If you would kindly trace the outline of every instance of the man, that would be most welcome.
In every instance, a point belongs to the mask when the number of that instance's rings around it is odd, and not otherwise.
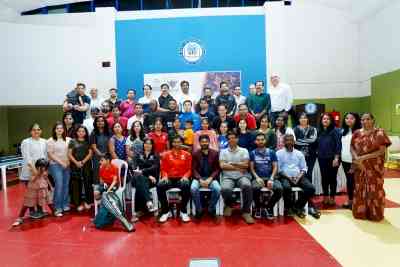
[[[255,204],[256,212],[256,217],[260,217],[263,215],[260,211],[261,205],[260,201],[261,193],[261,188],[267,188],[273,193],[267,204],[265,212],[265,216],[269,219],[273,219],[273,209],[275,205],[281,198],[283,189],[281,183],[275,179],[277,172],[278,166],[277,159],[275,151],[266,147],[266,139],[265,134],[261,133],[257,133],[255,141],[257,148],[250,153],[250,169],[253,176],[255,178],[252,183],[253,189],[253,196]]]
[[[159,111],[164,112],[169,111],[168,105],[169,107],[169,101],[174,98],[170,95],[169,90],[169,85],[165,83],[163,84],[162,84],[160,88],[161,90],[161,94],[158,99],[159,109]]]
[[[193,153],[192,165],[193,177],[194,178],[191,185],[191,192],[192,198],[194,202],[196,210],[196,217],[201,218],[203,214],[203,210],[201,202],[200,193],[200,188],[209,188],[211,191],[211,198],[209,201],[208,213],[213,217],[216,217],[216,206],[218,202],[220,197],[220,193],[221,189],[218,181],[220,169],[218,160],[219,160],[218,152],[210,148],[209,147],[210,143],[210,139],[208,135],[202,135],[199,137],[200,149]]]
[[[183,112],[179,115],[179,119],[181,124],[181,128],[184,129],[186,120],[187,121],[193,121],[193,130],[196,131],[200,130],[200,116],[192,111],[192,102],[189,100],[185,100],[183,103]]]
[[[168,132],[169,131],[174,128],[173,125],[174,122],[177,117],[178,117],[180,113],[181,112],[177,111],[177,106],[178,108],[177,101],[174,99],[169,100],[168,111],[164,112],[161,112],[160,115],[162,115],[163,120],[164,124],[164,128],[165,126]]]
[[[161,156],[160,179],[157,187],[157,191],[161,206],[161,215],[159,219],[160,224],[166,222],[171,215],[169,209],[166,193],[166,191],[172,188],[179,188],[181,191],[181,198],[182,196],[181,204],[180,217],[183,222],[189,222],[190,218],[187,213],[187,204],[190,198],[190,182],[192,163],[192,157],[190,153],[181,148],[183,142],[181,136],[174,136],[171,141],[172,143],[172,149],[163,153]]]
[[[249,95],[253,95],[256,94],[256,88],[254,83],[251,83],[249,86]]]
[[[118,96],[117,89],[116,88],[112,88],[110,89],[109,90],[110,98],[106,100],[109,104],[110,108],[111,111],[114,107],[119,107],[122,101],[119,98],[118,100]]]
[[[160,112],[158,107],[158,103],[157,100],[154,99],[150,101],[149,106],[150,112],[145,114],[144,115],[143,125],[144,127],[145,132],[147,133],[153,130],[154,130],[154,123],[156,118],[158,117],[162,118],[163,122],[163,126],[165,127],[164,122],[164,113],[166,112]]]
[[[246,103],[246,97],[241,94],[241,90],[240,86],[236,86],[233,91],[233,95],[235,99],[237,105],[243,104]]]
[[[89,94],[90,92],[90,108],[89,106],[87,117],[91,116],[90,115],[90,111],[93,109],[91,108],[97,108],[100,110],[104,101],[104,99],[99,97],[98,94],[98,89],[96,88],[91,88]]]
[[[226,105],[228,113],[226,113],[230,116],[232,116],[235,114],[237,105],[235,99],[229,92],[229,87],[227,82],[222,81],[220,84],[220,93],[216,98],[215,102],[216,106],[218,106],[222,104]]]
[[[180,85],[181,89],[181,93],[180,91],[175,97],[176,101],[177,101],[179,109],[179,111],[183,111],[183,105],[184,101],[189,100],[194,104],[195,103],[195,99],[189,94],[189,82],[184,80],[185,81],[181,81]],[[192,110],[193,111],[194,111],[193,107]]]
[[[127,124],[127,128],[129,132],[132,126],[135,121],[139,121],[143,124],[144,119],[143,110],[143,105],[140,103],[136,103],[135,106],[135,112],[134,110],[135,115],[129,118]]]
[[[239,111],[234,117],[235,122],[237,123],[242,119],[246,121],[248,129],[253,130],[257,128],[257,125],[255,117],[251,114],[249,113],[248,108],[246,104],[240,104],[239,107]]]
[[[116,106],[114,106],[112,110],[112,116],[106,119],[111,130],[113,126],[116,122],[117,122],[121,124],[123,130],[123,134],[124,136],[128,136],[128,132],[127,127],[128,119],[119,115],[121,114],[119,108]]]
[[[86,113],[89,108],[90,104],[90,99],[85,93],[86,86],[82,83],[77,83],[75,90],[74,90],[70,92],[66,95],[66,99],[64,101],[63,108],[64,112],[71,112],[74,120],[74,124],[82,124],[86,116]]]
[[[253,224],[254,220],[250,213],[250,209],[253,198],[252,196],[251,177],[248,171],[249,163],[249,154],[247,150],[238,146],[238,137],[236,133],[232,131],[230,131],[227,136],[228,140],[228,148],[223,150],[220,152],[219,161],[222,171],[221,182],[221,193],[225,203],[224,216],[230,217],[232,213],[233,196],[233,189],[238,186],[241,190],[242,196],[242,216],[247,224]]]
[[[216,115],[215,114],[212,110],[210,110],[207,98],[203,97],[204,98],[201,98],[199,102],[199,106],[200,110],[198,112],[199,116],[202,118],[206,117],[211,122],[213,121]]]
[[[271,107],[271,103],[270,96],[269,94],[264,93],[264,82],[262,81],[257,81],[255,87],[256,92],[252,95],[249,95],[246,102],[249,110],[251,114],[255,117],[257,121],[260,120],[261,117],[265,115],[269,115]]]
[[[285,205],[286,215],[291,216],[296,215],[301,218],[305,218],[304,208],[305,204],[312,198],[315,192],[315,188],[309,180],[305,176],[307,169],[306,161],[303,154],[298,150],[294,148],[295,140],[293,135],[285,135],[284,139],[285,147],[277,152],[278,164],[280,179],[283,189],[283,194]],[[298,199],[294,204],[292,200],[292,187],[299,187],[304,191],[299,194]]]
[[[223,104],[222,104],[218,106],[218,116],[214,118],[213,122],[212,123],[212,128],[216,130],[216,131],[220,131],[219,130],[221,123],[226,121],[228,124],[228,128],[229,130],[233,130],[236,128],[236,124],[234,120],[235,119],[233,119],[227,115],[227,107]]]
[[[289,112],[290,112],[292,116],[292,120],[297,121],[292,113],[293,95],[291,87],[289,85],[281,83],[278,75],[274,74],[270,77],[271,87],[269,88],[269,92],[271,99],[271,120],[274,126],[277,117],[282,113],[286,119],[286,123]]]
[[[100,111],[101,112],[97,115],[102,116],[106,119],[112,116],[112,114],[110,106],[108,101],[106,99],[104,102],[102,102]]]
[[[135,101],[136,91],[133,89],[129,89],[127,93],[127,99],[121,102],[120,106],[119,107],[121,112],[121,116],[128,118],[128,119],[135,115]]]
[[[98,115],[100,111],[97,107],[93,107],[91,110],[91,115],[86,118],[83,123],[83,127],[84,126],[87,128],[89,136],[91,134],[94,128],[94,124],[93,126],[94,120]]]

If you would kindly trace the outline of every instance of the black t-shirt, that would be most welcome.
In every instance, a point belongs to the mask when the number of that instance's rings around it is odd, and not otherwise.
[[[236,124],[233,118],[229,117],[226,117],[226,121],[228,124],[228,129],[231,130],[235,129],[236,128]],[[212,128],[218,131],[220,126],[222,122],[220,117],[215,117],[215,118],[212,124]]]
[[[175,99],[169,94],[165,97],[161,95],[160,95],[158,99],[159,105],[160,108],[167,109],[169,108],[169,101],[173,99]]]
[[[82,124],[86,116],[86,111],[81,112],[83,111],[72,110],[72,116],[74,120],[74,124]],[[79,96],[77,94],[77,100],[76,104],[78,105],[80,104],[79,97],[81,97],[84,104],[86,104],[90,105],[91,100],[90,99],[87,95]]]
[[[222,104],[226,105],[228,110],[227,113],[229,115],[233,115],[236,111],[236,103],[235,98],[231,95],[227,94],[229,95],[221,95],[217,96],[216,101],[215,99],[215,104],[217,107]]]

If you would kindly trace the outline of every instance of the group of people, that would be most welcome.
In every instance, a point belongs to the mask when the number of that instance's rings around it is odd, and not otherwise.
[[[204,88],[202,96],[199,100],[192,98],[188,81],[180,82],[181,91],[175,96],[170,95],[168,83],[160,85],[161,95],[156,99],[152,94],[152,88],[149,84],[143,87],[144,96],[135,101],[136,90],[128,90],[127,99],[122,101],[114,88],[109,90],[110,96],[107,100],[100,99],[96,89],[90,89],[90,97],[85,94],[85,85],[79,82],[75,89],[67,94],[63,105],[64,113],[63,120],[54,125],[50,139],[41,139],[41,127],[36,122],[30,129],[31,137],[23,140],[21,147],[24,163],[20,179],[28,186],[22,209],[14,225],[22,224],[26,210],[34,218],[41,218],[45,215],[44,206],[49,204],[55,216],[62,216],[73,207],[80,212],[91,209],[95,198],[101,198],[102,194],[115,190],[120,185],[118,170],[111,162],[112,158],[128,162],[128,180],[136,190],[135,199],[136,215],[131,218],[136,222],[142,214],[156,211],[149,188],[156,187],[160,208],[159,222],[166,222],[171,216],[166,192],[172,188],[179,188],[181,197],[180,219],[185,223],[191,220],[186,207],[191,198],[195,204],[195,218],[199,219],[207,212],[212,217],[217,218],[216,207],[221,195],[224,203],[223,215],[229,217],[236,203],[234,188],[240,188],[242,217],[249,225],[255,222],[253,217],[273,219],[273,207],[283,196],[286,215],[304,218],[306,214],[304,208],[308,202],[308,213],[318,219],[321,215],[314,202],[315,188],[312,182],[312,173],[315,162],[318,161],[321,171],[324,206],[335,206],[338,167],[341,163],[346,173],[348,199],[344,207],[352,210],[355,218],[368,219],[378,221],[383,219],[384,203],[383,177],[385,148],[391,144],[383,129],[375,128],[373,115],[367,112],[360,117],[357,113],[348,113],[344,116],[342,128],[337,128],[331,115],[324,112],[317,127],[311,126],[306,113],[294,115],[292,107],[293,97],[289,86],[281,83],[278,75],[273,75],[267,94],[262,80],[250,85],[248,98],[242,95],[240,87],[230,88],[228,82],[221,82],[217,96],[210,88]],[[204,207],[201,188],[209,188],[210,194],[207,208]],[[298,198],[293,198],[292,187],[302,188]],[[289,114],[292,118],[293,129],[288,124]],[[250,213],[254,202],[254,213]],[[54,182],[48,179],[48,173]]]

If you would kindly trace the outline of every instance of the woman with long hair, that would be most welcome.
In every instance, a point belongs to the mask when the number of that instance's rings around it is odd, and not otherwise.
[[[254,135],[256,136],[258,133],[262,133],[265,135],[267,144],[265,145],[269,148],[275,150],[276,148],[276,136],[274,130],[270,128],[270,123],[268,115],[265,115],[261,117],[259,123],[259,128],[255,131]]]
[[[324,199],[323,200],[323,204],[326,205],[335,206],[336,204],[335,199],[337,187],[337,176],[338,168],[340,163],[341,147],[341,134],[339,129],[335,128],[335,123],[331,114],[325,112],[321,117],[319,125],[318,134],[318,139],[317,156],[320,169],[321,173],[321,179]]]
[[[93,180],[92,173],[91,160],[93,153],[90,147],[88,133],[87,129],[83,126],[78,126],[75,131],[74,139],[70,141],[69,146],[69,150],[68,154],[70,162],[71,174],[71,190],[70,194],[71,198],[71,203],[75,205],[75,206],[79,212],[85,209],[89,211],[93,202]]]
[[[351,144],[352,136],[354,132],[361,128],[361,121],[360,116],[356,113],[350,112],[345,114],[342,124],[342,133],[341,142],[342,146],[341,153],[341,158],[342,166],[344,170],[346,177],[346,181],[348,200],[347,202],[343,204],[343,208],[352,209],[352,205],[354,193],[354,170],[350,167],[352,167],[352,162],[353,160],[351,152]]]
[[[276,137],[277,142],[276,149],[277,151],[283,148],[284,148],[284,136],[287,135],[293,135],[295,138],[295,135],[292,128],[286,126],[285,121],[285,117],[282,115],[278,115],[278,116],[275,121],[275,126],[274,130]]]
[[[100,160],[105,154],[109,152],[108,142],[111,137],[109,126],[107,120],[103,116],[99,116],[94,119],[93,125],[94,129],[89,138],[90,143],[93,154],[92,162],[93,164],[93,174],[94,182],[97,183],[99,182],[99,174]]]
[[[248,125],[246,120],[244,119],[240,119],[236,127],[239,140],[238,141],[238,146],[239,146],[246,149],[250,152],[255,148],[255,144],[254,143],[255,139],[253,134],[252,134],[248,128]]]
[[[168,135],[167,133],[163,131],[163,122],[161,117],[156,117],[154,123],[154,130],[152,131],[148,134],[148,138],[152,139],[154,142],[154,152],[159,155],[163,152],[169,149]]]
[[[73,139],[75,130],[74,126],[74,122],[75,123],[73,118],[72,113],[67,112],[65,113],[64,114],[62,120],[64,127],[66,130],[66,136]]]
[[[47,142],[47,147],[48,157],[50,161],[49,164],[49,174],[53,177],[55,185],[54,188],[54,200],[53,200],[55,211],[55,216],[59,217],[63,216],[63,212],[66,212],[70,210],[69,203],[69,188],[70,174],[68,152],[68,145],[70,141],[70,137],[66,137],[66,131],[62,122],[56,122],[52,129],[52,136]]]
[[[203,117],[201,120],[201,130],[196,131],[194,137],[193,147],[193,151],[196,151],[200,149],[199,137],[202,135],[206,135],[209,136],[210,142],[210,148],[216,151],[220,150],[219,149],[218,141],[216,132],[212,129],[210,129],[209,119],[207,117]]]
[[[109,150],[114,160],[115,159],[127,160],[126,146],[127,136],[126,138],[123,134],[123,129],[122,125],[118,122],[117,122],[112,126],[112,130],[113,136],[110,138],[109,143]]]
[[[126,143],[126,153],[128,157],[128,159],[133,159],[133,158],[135,154],[139,154],[143,152],[143,143],[145,136],[145,134],[143,126],[141,122],[139,121],[135,121],[132,125],[132,126],[130,130],[130,135],[127,140]]]
[[[352,206],[353,216],[358,219],[366,219],[374,221],[380,221],[384,218],[385,196],[385,192],[383,187],[384,181],[383,176],[384,172],[385,152],[387,147],[391,145],[391,142],[383,129],[375,128],[375,121],[374,116],[370,113],[364,113],[361,118],[362,128],[353,133],[351,144],[351,150],[355,167],[355,172],[354,179],[355,183],[353,204]]]

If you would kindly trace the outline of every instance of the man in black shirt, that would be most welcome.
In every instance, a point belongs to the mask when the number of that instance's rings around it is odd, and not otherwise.
[[[169,106],[169,101],[174,98],[169,94],[169,85],[165,83],[161,85],[161,94],[158,99],[159,107],[159,111],[163,112],[170,111]]]
[[[89,108],[90,104],[90,99],[85,93],[86,86],[82,83],[77,83],[76,88],[68,93],[64,101],[63,108],[64,112],[71,112],[74,120],[74,124],[82,124],[86,116],[86,113]]]
[[[212,125],[212,128],[218,131],[220,126],[222,122],[226,121],[228,124],[228,128],[229,130],[233,130],[236,128],[236,124],[233,118],[228,116],[227,113],[227,107],[223,104],[222,104],[218,106],[218,116],[214,118]]]
[[[163,112],[161,112],[163,118],[164,126],[165,128],[166,126],[167,131],[171,131],[169,130],[173,129],[173,124],[175,120],[176,117],[179,116],[180,112],[177,111],[178,105],[176,100],[175,99],[171,99],[170,101],[169,99],[169,111]]]
[[[118,99],[118,95],[117,90],[116,88],[111,88],[110,90],[109,88],[110,98],[106,100],[109,104],[110,108],[111,111],[114,107],[118,107],[119,108],[122,102],[121,99]]]
[[[217,107],[223,104],[227,107],[227,113],[229,116],[233,116],[235,114],[237,105],[235,99],[229,92],[229,87],[227,82],[224,81],[220,83],[220,93],[216,98],[215,103]]]
[[[210,110],[210,109],[207,98],[203,97],[204,98],[201,98],[199,103],[200,109],[198,113],[201,118],[207,117],[210,122],[214,122],[213,121],[216,116],[214,112]]]

